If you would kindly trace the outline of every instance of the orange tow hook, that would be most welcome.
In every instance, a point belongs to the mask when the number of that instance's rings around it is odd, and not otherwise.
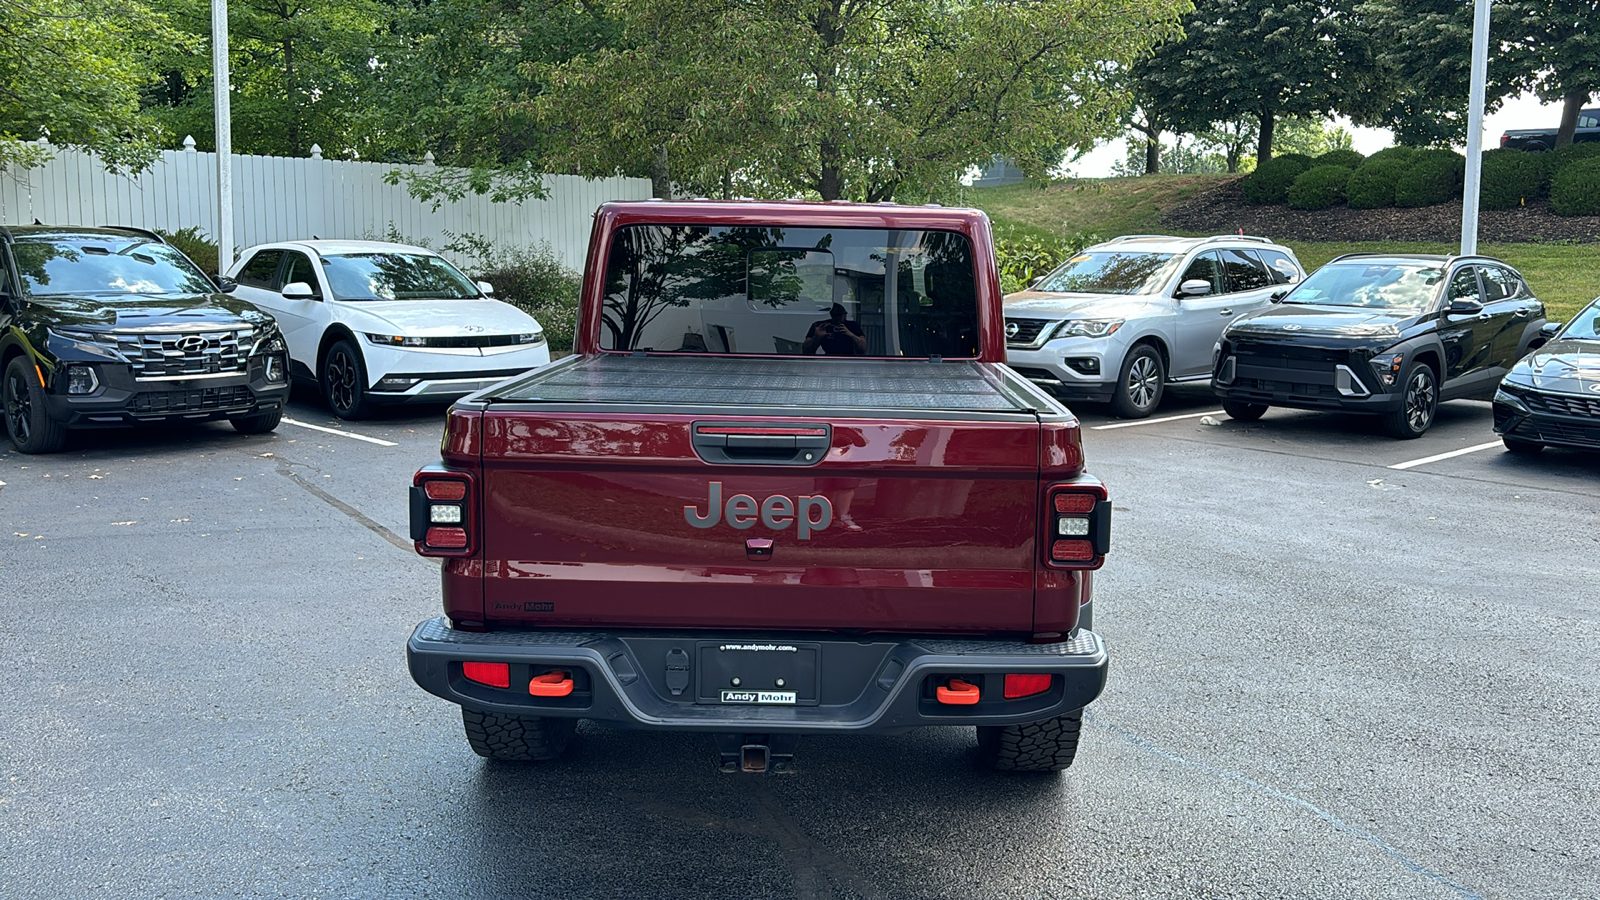
[[[972,705],[978,703],[980,698],[980,690],[978,686],[957,678],[951,678],[947,686],[940,686],[936,688],[937,699],[941,704],[952,705]]]
[[[553,671],[533,677],[529,684],[529,692],[531,696],[546,697],[564,697],[571,694],[574,686],[573,681],[565,671]]]

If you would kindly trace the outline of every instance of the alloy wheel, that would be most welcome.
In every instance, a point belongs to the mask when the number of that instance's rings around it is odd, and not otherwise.
[[[12,371],[6,376],[4,405],[10,432],[16,442],[26,444],[31,436],[32,404],[28,386],[16,371]]]
[[[1407,421],[1412,430],[1418,433],[1425,431],[1430,425],[1436,409],[1436,391],[1431,369],[1421,365],[1413,374],[1408,383],[1404,401]]]
[[[356,370],[352,361],[342,349],[333,351],[327,362],[328,389],[331,402],[337,409],[346,411],[351,409],[355,404]]]
[[[1127,392],[1134,405],[1142,409],[1150,406],[1154,403],[1159,389],[1160,377],[1157,364],[1153,358],[1148,356],[1141,356],[1130,366],[1127,384]]]

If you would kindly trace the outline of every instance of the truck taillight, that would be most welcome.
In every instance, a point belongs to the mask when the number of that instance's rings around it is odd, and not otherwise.
[[[430,466],[418,472],[411,490],[411,537],[420,556],[461,557],[472,555],[476,550],[474,537],[476,525],[474,498],[474,480],[469,473]]]
[[[1045,563],[1054,568],[1095,569],[1102,565],[1110,544],[1110,523],[1111,505],[1106,488],[1096,480],[1085,478],[1075,482],[1051,485],[1047,488],[1042,549]]]

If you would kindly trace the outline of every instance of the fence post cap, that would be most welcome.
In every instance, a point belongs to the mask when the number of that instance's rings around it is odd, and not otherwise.
[[[196,141],[192,135],[187,135],[183,140],[182,145],[185,152],[192,153],[196,153]]]
[[[323,151],[319,144],[314,143],[310,149],[310,157],[313,159],[323,159]]]
[[[425,153],[423,160],[423,164],[427,166],[431,166],[435,165],[435,157],[432,151],[430,150]]]
[[[50,133],[49,128],[41,126],[40,129],[40,136],[38,137],[36,142],[41,145],[48,145]]]

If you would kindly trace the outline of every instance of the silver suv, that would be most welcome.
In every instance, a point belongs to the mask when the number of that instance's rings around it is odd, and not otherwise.
[[[1147,417],[1157,406],[1167,383],[1209,380],[1214,348],[1225,326],[1236,317],[1269,304],[1306,274],[1291,249],[1264,238],[1242,235],[1189,238],[1134,234],[1091,246],[1033,282],[1029,289],[1005,297],[1007,362],[1021,374],[1066,399],[1109,402],[1114,413],[1125,418]]]

